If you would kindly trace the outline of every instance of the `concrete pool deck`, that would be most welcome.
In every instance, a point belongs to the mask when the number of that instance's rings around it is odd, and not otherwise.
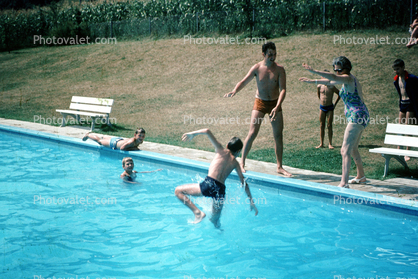
[[[411,200],[418,200],[418,179],[394,178],[382,181],[380,180],[368,179],[366,184],[349,185],[351,189]],[[31,130],[76,138],[82,138],[90,127],[71,126],[65,127],[59,127],[29,122],[0,118],[0,124],[3,125],[27,129]],[[149,142],[145,141],[141,146],[142,150],[190,159],[205,162],[210,162],[215,153],[205,151],[162,144]],[[292,178],[302,180],[331,185],[335,186],[339,184],[341,176],[322,172],[318,172],[294,168],[285,166],[286,169],[293,174]],[[273,175],[278,175],[276,172],[276,164],[252,160],[247,159],[246,169],[252,171]],[[384,160],[382,157],[382,170],[384,166]],[[97,129],[95,133],[101,133]]]

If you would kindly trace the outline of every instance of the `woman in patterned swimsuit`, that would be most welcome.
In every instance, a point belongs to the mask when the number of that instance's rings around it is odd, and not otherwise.
[[[339,187],[349,188],[348,183],[357,184],[366,182],[364,171],[360,154],[358,148],[360,139],[363,131],[369,122],[369,113],[367,108],[363,101],[362,90],[361,86],[357,79],[350,72],[352,67],[350,62],[344,55],[333,59],[333,65],[335,74],[315,70],[306,64],[301,65],[307,70],[312,73],[320,75],[323,79],[314,80],[302,77],[299,80],[303,82],[330,85],[343,84],[339,94],[345,105],[345,114],[348,123],[344,135],[343,143],[341,148],[342,162],[342,178]],[[357,176],[353,179],[349,180],[349,173],[351,162],[351,156],[354,160],[357,168]]]

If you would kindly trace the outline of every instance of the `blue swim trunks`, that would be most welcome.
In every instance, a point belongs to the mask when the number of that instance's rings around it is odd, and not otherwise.
[[[199,184],[201,191],[201,193],[206,197],[210,197],[217,200],[226,198],[225,197],[225,185],[222,183],[208,176],[207,176],[204,181],[203,181]]]
[[[320,110],[321,110],[326,113],[330,111],[333,111],[334,109],[334,105],[325,106],[321,105],[320,106]]]
[[[414,112],[414,108],[412,104],[409,99],[405,100],[400,100],[399,104],[400,110],[400,112],[404,113],[409,112]]]
[[[119,137],[112,137],[110,140],[110,148],[116,150],[117,148],[117,142],[121,140],[123,140],[123,138]]]

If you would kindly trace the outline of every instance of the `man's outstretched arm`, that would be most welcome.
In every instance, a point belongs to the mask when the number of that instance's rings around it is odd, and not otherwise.
[[[238,82],[233,90],[233,91],[230,92],[224,95],[224,97],[232,97],[238,92],[244,88],[254,77],[256,72],[257,65],[254,65],[249,71],[245,77],[239,82]]]

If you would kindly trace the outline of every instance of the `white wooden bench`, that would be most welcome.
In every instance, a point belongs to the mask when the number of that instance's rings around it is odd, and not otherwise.
[[[391,148],[387,148],[385,147],[370,149],[369,152],[376,153],[380,153],[386,159],[385,163],[384,176],[385,178],[388,173],[389,167],[389,162],[391,158],[393,158],[400,162],[406,169],[409,169],[405,160],[404,161],[404,156],[414,157],[418,157],[418,151],[409,150],[403,149],[398,149],[398,146],[411,147],[418,147],[418,126],[416,125],[389,124],[387,124],[385,140],[384,141],[385,144],[394,145],[397,147]]]
[[[60,113],[63,117],[61,128],[65,126],[67,121],[67,116],[74,117],[79,124],[80,120],[80,116],[84,116],[92,118],[91,131],[94,130],[95,126],[96,119],[106,119],[106,124],[110,126],[109,116],[111,112],[114,99],[107,99],[88,97],[73,96],[70,105],[69,110],[61,110],[57,109],[56,111]]]

